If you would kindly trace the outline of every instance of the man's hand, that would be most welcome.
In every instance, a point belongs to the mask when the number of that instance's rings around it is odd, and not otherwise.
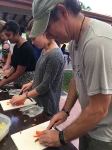
[[[61,144],[59,140],[59,131],[53,130],[46,130],[44,131],[43,131],[41,136],[39,138],[39,143],[45,146],[53,147],[57,147],[61,146]]]
[[[64,111],[60,111],[60,112],[54,115],[50,122],[49,126],[47,128],[48,130],[52,128],[52,127],[56,128],[55,127],[64,122],[65,122],[68,116],[67,115]]]

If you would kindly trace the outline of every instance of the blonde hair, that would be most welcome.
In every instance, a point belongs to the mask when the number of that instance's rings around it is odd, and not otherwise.
[[[6,22],[2,20],[0,20],[0,34],[1,34],[3,30],[3,26],[4,26]],[[0,35],[0,44],[3,44],[4,41],[3,40]]]
[[[0,34],[3,30],[3,26],[4,26],[6,22],[2,20],[0,20]]]

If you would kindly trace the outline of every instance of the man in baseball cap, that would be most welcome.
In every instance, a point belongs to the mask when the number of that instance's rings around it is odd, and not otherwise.
[[[79,138],[79,150],[108,150],[112,149],[112,86],[112,31],[112,27],[106,23],[90,18],[84,16],[81,12],[81,6],[79,0],[34,0],[33,5],[33,15],[35,22],[31,33],[31,37],[35,37],[44,33],[49,37],[49,35],[56,40],[62,43],[70,42],[69,50],[73,67],[74,72],[74,76],[71,80],[69,89],[68,96],[62,110],[58,113],[53,116],[47,129],[48,130],[43,131],[39,139],[40,144],[47,146],[57,147],[65,144],[75,139]],[[67,120],[69,113],[76,102],[78,97],[82,110],[82,114],[62,131],[50,130],[52,126],[55,127]]]
[[[34,20],[34,22],[30,35],[30,37],[35,37],[41,35],[46,29],[49,22],[50,14],[51,12],[58,3],[62,3],[66,0],[34,0],[32,6],[32,12]]]

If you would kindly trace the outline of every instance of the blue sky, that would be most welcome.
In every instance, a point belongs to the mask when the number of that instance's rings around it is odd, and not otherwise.
[[[81,2],[85,4],[85,6],[90,6],[92,10],[92,11],[103,14],[110,15],[112,16],[112,0],[78,0]]]

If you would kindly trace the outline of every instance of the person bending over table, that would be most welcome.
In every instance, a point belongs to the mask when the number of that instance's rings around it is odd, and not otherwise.
[[[23,38],[22,38],[21,34],[22,34],[20,30],[20,26],[14,21],[10,20],[4,25],[3,30],[4,34],[7,36],[10,43],[16,43],[14,47],[13,53],[11,59],[11,64],[12,66],[9,72],[0,83],[0,87],[4,85],[14,81],[14,83],[18,85],[20,88],[24,85],[23,84],[27,83],[34,78],[34,73],[36,62],[36,57],[34,53],[34,51],[30,43]]]
[[[34,0],[32,9],[34,20],[34,25],[31,31],[31,35],[36,36],[45,32],[47,37],[54,38],[62,44],[69,42],[73,40],[69,49],[74,72],[74,76],[71,81],[68,96],[62,111],[53,116],[47,130],[43,131],[41,135],[38,140],[40,144],[47,146],[57,147],[63,144],[63,145],[75,139],[79,138],[79,150],[112,150],[112,68],[112,27],[108,24],[95,19],[89,18],[84,16],[81,12],[81,3],[77,0]],[[62,131],[50,130],[51,126],[56,126],[60,124],[66,120],[68,116],[70,111],[76,102],[78,94],[79,95],[78,99],[80,103],[82,109],[82,113],[78,116],[76,120],[69,125]],[[80,93],[77,94],[76,87]],[[57,59],[57,57],[54,58]]]
[[[37,62],[36,67],[35,73],[34,80],[33,80],[27,84],[23,85],[21,91],[26,91],[32,86],[33,91],[32,89],[30,92],[26,92],[25,94],[16,96],[13,96],[10,102],[13,106],[16,102],[26,99],[27,97],[30,98],[35,97],[35,99],[38,105],[44,107],[44,111],[48,116],[52,116],[58,112],[59,110],[59,102],[61,93],[62,81],[63,76],[64,60],[63,55],[61,50],[53,39],[48,39],[47,40],[45,32],[41,35],[36,37],[31,37],[32,44],[35,44],[38,48],[42,49],[43,48],[42,54],[41,55]]]

